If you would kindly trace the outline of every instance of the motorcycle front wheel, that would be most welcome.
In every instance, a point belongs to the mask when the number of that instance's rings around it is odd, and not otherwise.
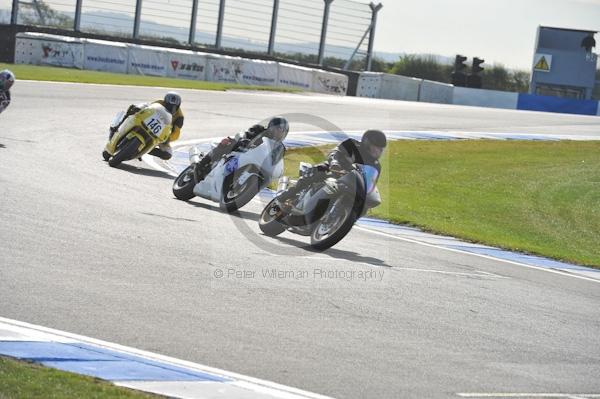
[[[311,247],[317,250],[323,251],[333,246],[343,239],[350,231],[358,217],[353,207],[353,202],[345,196],[340,196],[331,203],[323,217],[317,222],[316,222],[311,234]]]
[[[259,221],[259,227],[264,234],[268,236],[273,237],[278,235],[282,233],[286,230],[286,226],[279,221],[281,216],[281,212],[278,203],[274,198],[265,208],[262,212]]]
[[[134,138],[128,141],[127,141],[120,146],[114,156],[108,160],[109,166],[114,167],[120,165],[123,161],[127,161],[135,158],[138,152],[138,148],[142,144],[138,138]]]
[[[226,179],[223,189],[223,195],[220,204],[220,208],[230,213],[238,210],[252,200],[260,190],[260,181],[257,175],[253,174],[247,178],[245,182],[240,183],[240,179],[242,175],[242,171],[236,171],[230,178]]]
[[[175,197],[180,200],[186,201],[191,199],[195,197],[193,190],[196,184],[195,175],[195,164],[191,164],[183,171],[179,175],[174,181],[172,190]]]

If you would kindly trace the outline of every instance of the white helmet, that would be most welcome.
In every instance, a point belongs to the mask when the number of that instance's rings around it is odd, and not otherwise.
[[[0,72],[0,90],[8,90],[11,88],[15,81],[15,75],[9,70],[4,70]]]
[[[281,142],[285,139],[289,131],[289,123],[285,118],[281,117],[273,117],[269,122],[266,131],[266,136],[274,140]]]

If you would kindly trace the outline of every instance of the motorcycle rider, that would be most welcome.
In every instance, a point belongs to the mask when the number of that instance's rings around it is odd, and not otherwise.
[[[181,107],[182,98],[177,92],[168,92],[162,100],[153,101],[165,107],[172,116],[172,130],[170,136],[165,142],[160,144],[149,152],[149,155],[156,156],[164,160],[169,160],[172,156],[172,149],[169,143],[175,141],[179,138],[184,121],[184,116]],[[134,115],[148,107],[149,104],[143,103],[144,104],[130,105],[125,115],[118,125],[110,128],[110,132],[109,141],[125,120],[130,116]]]
[[[211,170],[212,163],[237,148],[247,148],[252,145],[257,146],[262,143],[262,138],[266,137],[276,141],[283,142],[289,131],[289,123],[284,117],[275,117],[271,119],[266,127],[259,124],[255,124],[246,131],[242,133],[238,133],[233,137],[226,137],[214,148],[198,162],[196,170],[196,181],[198,182],[204,179]]]
[[[385,135],[381,130],[369,129],[363,133],[362,137],[360,142],[354,139],[349,138],[338,145],[335,149],[330,152],[326,161],[315,166],[310,174],[300,178],[295,186],[290,188],[282,193],[278,195],[279,203],[283,205],[304,189],[314,182],[322,180],[328,172],[336,174],[342,174],[351,170],[354,168],[353,164],[360,164],[374,166],[380,174],[381,166],[379,160],[383,153],[387,145],[387,140]]]
[[[15,81],[15,75],[9,70],[4,70],[0,72],[0,114],[10,105],[11,100],[10,89]]]

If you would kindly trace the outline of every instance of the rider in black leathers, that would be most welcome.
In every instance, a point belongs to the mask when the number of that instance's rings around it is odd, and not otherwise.
[[[295,186],[290,188],[279,195],[278,200],[282,204],[291,199],[304,189],[314,182],[322,180],[327,173],[333,173],[340,174],[353,169],[353,164],[360,164],[374,166],[380,174],[381,168],[379,160],[387,144],[387,140],[385,134],[379,130],[367,130],[363,135],[360,142],[350,138],[339,144],[335,149],[330,152],[326,161],[315,166],[311,173],[300,178]]]

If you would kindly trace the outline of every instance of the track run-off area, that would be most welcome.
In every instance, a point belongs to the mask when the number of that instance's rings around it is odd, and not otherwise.
[[[176,201],[171,192],[172,176],[137,160],[114,170],[100,159],[109,123],[115,113],[131,104],[160,98],[166,89],[31,82],[16,82],[11,107],[0,116],[1,250],[4,258],[0,270],[0,316],[112,342],[339,398],[387,397],[522,397],[530,393],[563,395],[600,394],[600,283],[456,251],[450,251],[356,228],[339,244],[322,254],[309,251],[303,238],[286,233],[276,240],[261,236],[257,221],[262,204],[256,200],[235,216],[222,213],[217,205],[204,200]],[[360,131],[370,127],[393,131],[474,132],[599,137],[600,118],[315,95],[181,90],[186,119],[181,141],[192,141],[234,134],[275,114],[289,117],[293,132],[321,130]],[[279,278],[271,272],[303,272],[294,277]]]

